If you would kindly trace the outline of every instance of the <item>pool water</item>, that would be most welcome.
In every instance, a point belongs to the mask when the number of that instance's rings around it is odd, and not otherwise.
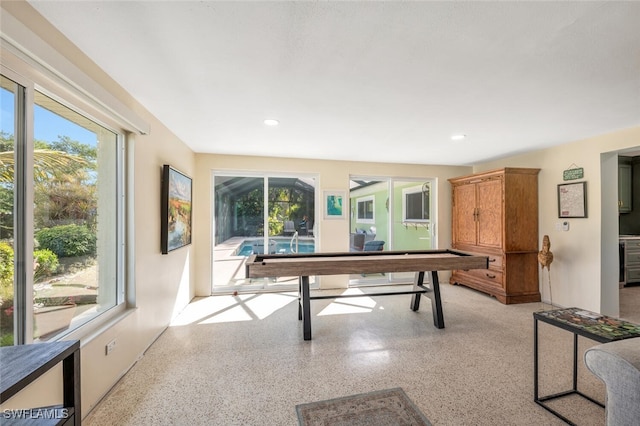
[[[250,240],[245,240],[237,250],[236,253],[237,256],[249,256],[253,254],[264,254],[264,247],[263,239],[252,239]],[[269,239],[269,254],[286,254],[291,253],[290,239],[278,240],[280,239]],[[315,245],[313,241],[298,241],[298,253],[313,253],[315,250]]]

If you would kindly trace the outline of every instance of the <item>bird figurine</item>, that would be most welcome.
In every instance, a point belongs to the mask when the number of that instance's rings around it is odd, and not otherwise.
[[[550,249],[551,243],[550,245],[550,240],[548,235],[544,235],[542,245],[543,245],[542,249],[538,254],[538,261],[541,265],[543,270],[545,267],[550,270],[550,266],[553,261],[554,256]]]
[[[550,266],[553,261],[554,256],[550,249],[550,240],[548,235],[544,235],[542,245],[543,245],[542,249],[538,254],[538,261],[542,267],[542,271],[546,267],[548,270],[549,297],[551,307],[553,308],[552,293],[551,279],[550,272]]]

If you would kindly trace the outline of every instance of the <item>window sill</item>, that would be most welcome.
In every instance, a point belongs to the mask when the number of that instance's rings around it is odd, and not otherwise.
[[[81,348],[96,338],[136,311],[137,307],[129,308],[122,306],[120,307],[114,307],[111,312],[106,313],[67,333],[59,337],[59,340],[77,339],[81,341]]]

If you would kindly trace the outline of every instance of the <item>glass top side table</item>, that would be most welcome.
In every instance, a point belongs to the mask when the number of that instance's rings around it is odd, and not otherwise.
[[[578,390],[578,336],[582,336],[601,343],[605,343],[617,340],[640,337],[640,325],[578,308],[577,307],[534,312],[534,398],[535,402],[570,425],[575,424],[564,416],[545,404],[546,401],[574,394],[578,395],[602,407],[603,404]],[[538,320],[568,331],[574,334],[573,355],[573,389],[541,397],[539,391],[538,332]]]

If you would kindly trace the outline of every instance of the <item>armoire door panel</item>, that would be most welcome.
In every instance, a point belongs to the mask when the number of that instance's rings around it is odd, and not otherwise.
[[[502,217],[503,211],[502,204],[502,179],[495,179],[477,183],[477,212],[476,216],[478,224],[478,238],[477,245],[485,247],[502,247]]]
[[[477,234],[475,218],[475,187],[471,185],[454,186],[453,193],[453,207],[455,211],[453,217],[455,222],[454,226],[455,232],[453,244],[461,244],[476,245],[477,239]]]

